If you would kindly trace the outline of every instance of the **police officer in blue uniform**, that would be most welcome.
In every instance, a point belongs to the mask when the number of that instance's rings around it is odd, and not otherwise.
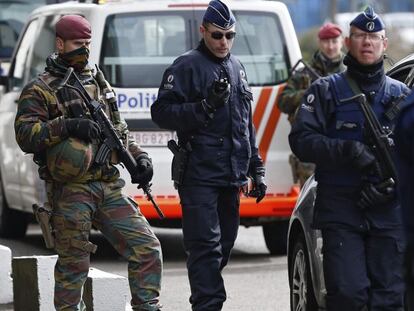
[[[358,93],[364,93],[380,124],[392,129],[395,123],[395,103],[409,89],[403,84],[384,75],[383,57],[387,44],[383,20],[369,7],[351,21],[349,37],[344,40],[349,51],[344,60],[347,70],[343,73],[336,74],[315,81],[305,94],[289,137],[292,150],[302,161],[316,163],[315,177],[318,183],[313,224],[315,228],[321,229],[323,240],[323,264],[325,281],[327,292],[326,302],[327,310],[334,311],[387,310],[392,311],[403,310],[404,283],[402,273],[404,242],[400,209],[396,194],[395,186],[382,187],[376,170],[377,162],[373,152],[367,143],[367,133],[365,127],[365,119],[359,102],[347,100]]]
[[[221,273],[227,263],[236,238],[239,224],[239,212],[240,190],[245,189],[249,176],[253,186],[249,194],[256,197],[257,203],[265,197],[266,185],[264,179],[265,169],[256,144],[255,131],[252,121],[252,94],[243,65],[230,52],[236,34],[235,29],[236,20],[230,9],[222,1],[214,0],[209,3],[200,28],[202,39],[198,47],[178,57],[170,67],[165,71],[156,102],[151,107],[152,119],[162,128],[176,130],[178,135],[180,152],[174,156],[173,171],[185,172],[174,180],[181,198],[184,246],[188,255],[187,265],[191,291],[190,301],[193,310],[221,310],[226,294]]]
[[[413,179],[414,173],[414,92],[412,92],[401,105],[402,109],[395,130],[395,141],[397,153],[399,160],[398,170],[399,172],[399,182],[398,180],[400,199],[407,244],[405,260],[405,276],[407,287],[407,296],[408,310],[414,311],[414,194],[414,183]]]

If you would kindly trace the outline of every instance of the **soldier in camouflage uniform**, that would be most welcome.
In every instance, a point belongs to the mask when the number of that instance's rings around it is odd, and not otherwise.
[[[60,88],[59,85],[68,67],[73,67],[90,95],[104,104],[106,112],[131,153],[137,161],[139,172],[132,178],[132,182],[142,185],[148,184],[152,177],[153,170],[150,158],[134,141],[128,139],[128,132],[125,122],[120,119],[118,111],[110,107],[104,99],[105,92],[95,79],[92,70],[87,66],[91,34],[90,24],[86,19],[78,15],[68,15],[61,18],[56,25],[56,45],[58,51],[47,58],[45,72],[29,83],[22,92],[15,121],[16,140],[23,151],[34,154],[34,160],[39,166],[39,176],[46,181],[49,202],[52,208],[52,216],[51,220],[55,234],[55,249],[59,256],[55,268],[55,309],[60,310],[86,310],[81,298],[82,287],[87,277],[91,254],[97,247],[88,240],[92,225],[100,230],[119,253],[128,260],[128,269],[129,281],[132,298],[131,303],[133,310],[146,310],[151,311],[160,309],[159,299],[162,267],[162,256],[159,242],[136,204],[120,192],[126,183],[119,177],[119,172],[115,166],[117,158],[112,155],[103,166],[93,162],[94,154],[100,145],[100,128],[91,118],[88,110],[77,92],[69,87]],[[106,91],[110,88],[109,84],[105,81]]]
[[[342,62],[344,56],[341,51],[343,43],[342,36],[342,32],[339,26],[331,23],[327,23],[320,28],[318,34],[319,49],[314,54],[309,66],[321,77],[346,70]],[[290,77],[278,103],[279,109],[288,115],[288,119],[290,123],[294,122],[295,114],[299,105],[303,95],[315,78],[311,74],[305,67],[303,70],[297,71]],[[292,170],[294,181],[299,183],[302,186],[309,176],[313,174],[314,168],[314,164],[301,162],[291,153],[289,160]]]

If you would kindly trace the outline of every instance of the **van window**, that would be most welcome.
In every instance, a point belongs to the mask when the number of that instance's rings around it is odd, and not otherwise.
[[[28,0],[10,1],[2,0],[0,3],[0,59],[9,59],[12,55],[13,49],[17,41],[19,35],[22,30],[27,18],[31,11],[38,7],[47,3],[47,0]]]
[[[141,87],[158,87],[164,71],[173,61],[177,56],[183,53],[191,47],[186,35],[188,22],[185,15],[189,12],[168,14],[152,13],[145,12],[145,15],[137,13],[133,13],[112,15],[107,18],[105,26],[100,59],[100,66],[103,70],[107,79],[113,86],[126,88]]]
[[[234,14],[237,20],[236,29],[237,34],[235,40],[231,53],[238,57],[245,67],[250,86],[271,85],[280,83],[288,78],[288,68],[285,60],[284,49],[285,44],[279,20],[275,14],[257,12],[235,11]]]
[[[45,18],[41,28],[34,43],[33,49],[31,57],[30,68],[29,70],[30,74],[29,79],[33,78],[37,75],[43,72],[46,64],[46,58],[55,51],[55,25],[61,15],[52,15]]]
[[[100,66],[103,70],[107,79],[113,86],[125,88],[149,87],[158,88],[164,71],[174,60],[178,56],[191,48],[190,38],[193,31],[198,31],[198,27],[202,22],[202,14],[193,14],[189,12],[157,13],[146,12],[140,13],[117,14],[109,16],[106,21],[101,51]],[[250,85],[254,86],[271,85],[279,84],[288,78],[288,68],[284,51],[285,41],[277,15],[271,13],[250,11],[234,11],[237,21],[236,30],[237,34],[231,53],[237,56],[242,62],[246,69]],[[195,29],[189,29],[189,24],[196,25]],[[197,16],[196,22],[193,17]]]
[[[12,77],[13,77],[12,82],[12,87],[22,87],[24,82],[24,77],[29,56],[30,49],[34,42],[36,38],[36,33],[38,29],[39,25],[39,19],[35,19],[30,22],[27,27],[19,46],[18,51],[15,58],[14,67]]]

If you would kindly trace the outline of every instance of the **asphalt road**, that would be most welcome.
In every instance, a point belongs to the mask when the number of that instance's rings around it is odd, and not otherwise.
[[[224,269],[224,277],[228,298],[222,311],[289,311],[289,291],[287,273],[286,256],[270,256],[266,248],[260,227],[246,228],[240,227],[239,235],[235,245],[229,265]],[[163,285],[161,300],[164,306],[163,311],[191,311],[188,301],[190,292],[185,264],[185,253],[182,246],[182,240],[181,229],[160,229],[156,228],[155,231],[162,244],[164,262]],[[112,248],[99,233],[93,233],[90,240],[98,246],[98,253],[91,256],[91,266],[109,272],[125,276],[127,275],[127,264]],[[38,229],[36,225],[32,225],[25,239],[13,240],[0,239],[0,244],[11,248],[13,256],[47,255],[53,253],[43,247],[43,242]],[[0,310],[9,311],[14,309],[10,306],[0,306]]]

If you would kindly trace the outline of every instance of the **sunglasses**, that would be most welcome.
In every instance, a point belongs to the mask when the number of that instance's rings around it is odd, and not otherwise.
[[[236,32],[230,32],[224,33],[217,31],[212,32],[208,31],[209,32],[210,32],[212,38],[216,40],[220,40],[225,36],[227,40],[231,40],[235,38],[236,34]]]

